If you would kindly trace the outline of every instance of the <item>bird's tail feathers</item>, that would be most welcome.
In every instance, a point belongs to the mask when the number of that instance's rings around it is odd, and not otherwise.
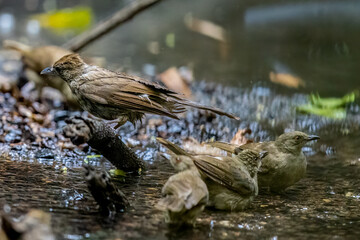
[[[237,145],[224,142],[216,141],[218,142],[210,142],[206,143],[206,144],[216,148],[218,148],[222,150],[227,152],[227,153],[231,154],[235,153],[236,148],[240,146],[237,146]]]
[[[21,54],[25,54],[31,51],[32,48],[29,46],[25,44],[12,40],[4,40],[3,43],[3,47],[6,49],[16,50],[17,51],[21,53]]]
[[[169,150],[177,155],[181,155],[190,156],[190,154],[186,152],[186,151],[175,144],[165,139],[158,137],[157,136],[157,141],[159,142]]]
[[[227,116],[228,117],[232,119],[239,120],[240,120],[240,118],[232,114],[225,112],[218,108],[206,106],[189,100],[183,100],[181,103],[181,104],[192,107],[204,110],[210,111],[219,115]]]

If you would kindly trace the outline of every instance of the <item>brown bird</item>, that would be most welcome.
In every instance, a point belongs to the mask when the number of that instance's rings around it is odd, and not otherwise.
[[[319,137],[314,135],[308,135],[302,132],[296,131],[281,134],[275,141],[273,141],[258,143],[253,143],[245,144],[240,146],[223,142],[219,142],[207,143],[210,145],[226,151],[231,154],[235,154],[245,149],[251,149],[259,151],[267,151],[268,155],[263,159],[261,167],[258,173],[258,181],[259,187],[267,187],[274,192],[280,192],[293,185],[305,176],[307,164],[306,158],[301,149],[310,141],[319,139]]]
[[[170,177],[162,189],[162,194],[166,196],[160,200],[156,206],[156,208],[165,212],[165,221],[171,224],[178,225],[187,224],[194,225],[197,217],[204,209],[208,201],[209,193],[206,185],[200,176],[199,172],[195,169],[190,169],[188,170],[182,171]]]
[[[157,140],[167,148],[171,156],[170,161],[176,170],[180,171],[186,169],[192,169],[196,168],[207,185],[209,193],[209,201],[208,206],[221,210],[236,211],[240,211],[248,207],[254,198],[258,193],[257,172],[261,164],[261,159],[266,156],[266,152],[259,153],[259,152],[252,150],[245,150],[238,153],[238,155],[230,157],[223,156],[197,155],[192,155],[176,145],[162,138],[157,138]]]
[[[108,173],[104,170],[97,173],[92,166],[88,165],[84,165],[85,171],[85,177],[87,184],[89,190],[97,203],[99,204],[101,212],[110,217],[111,218],[118,212],[122,212],[131,205],[129,203],[124,193],[112,182],[110,177]]]
[[[185,106],[188,106],[211,111],[217,114],[226,116],[235,119],[240,119],[233,115],[216,108],[204,106],[186,99],[181,95],[166,88],[160,85],[138,77],[129,75],[122,73],[117,73],[97,66],[93,66],[85,63],[78,54],[70,54],[59,59],[54,65],[43,70],[40,74],[50,74],[59,76],[68,84],[83,109],[96,116],[108,120],[119,119],[118,125],[122,125],[127,121],[134,123],[142,119],[145,113],[167,116],[172,118],[179,119],[178,114],[186,111]]]
[[[35,86],[39,93],[40,97],[42,90],[45,86],[49,86],[58,90],[65,96],[67,102],[73,106],[77,106],[78,104],[71,91],[67,84],[60,78],[56,77],[40,76],[39,74],[41,70],[48,66],[53,64],[60,58],[73,52],[56,46],[45,46],[33,47],[11,40],[5,40],[3,43],[4,48],[14,50],[20,53],[22,57],[22,60],[26,68],[25,73],[26,77],[31,81],[35,83]]]

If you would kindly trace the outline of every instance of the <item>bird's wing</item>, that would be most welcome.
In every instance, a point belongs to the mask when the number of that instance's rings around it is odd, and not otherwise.
[[[180,95],[182,94],[173,91],[167,88],[166,87],[154,82],[152,82],[143,78],[123,73],[116,73],[118,76],[124,79],[127,79],[131,81],[135,81],[150,88],[158,90],[164,93]]]
[[[255,187],[252,182],[248,175],[245,171],[241,169],[240,165],[236,166],[233,164],[229,164],[230,161],[232,161],[231,158],[227,158],[227,161],[223,161],[218,159],[214,157],[206,156],[194,156],[194,163],[202,175],[204,175],[219,184],[224,186],[233,191],[246,195],[252,194],[255,190]]]
[[[236,148],[240,146],[237,145],[224,142],[216,141],[218,142],[211,142],[205,143],[213,147],[218,148],[227,152],[230,154],[234,153]]]
[[[257,150],[259,143],[249,143],[241,145],[234,144],[218,141],[216,142],[212,142],[206,143],[209,145],[213,147],[215,147],[225,151],[230,154],[237,154],[243,150],[248,149],[255,150],[253,149]]]
[[[159,91],[150,84],[146,85],[142,82],[120,77],[121,75],[107,71],[101,73],[95,72],[91,72],[87,74],[87,80],[82,83],[77,87],[81,95],[96,103],[111,106],[115,108],[121,108],[144,113],[149,113],[163,115],[173,118],[179,118],[175,115],[178,113],[184,112],[186,108],[178,107],[174,110],[174,106],[168,100],[166,94],[161,93],[164,90]]]

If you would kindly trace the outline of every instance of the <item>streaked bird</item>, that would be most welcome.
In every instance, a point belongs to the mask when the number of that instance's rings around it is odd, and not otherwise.
[[[309,135],[305,133],[297,131],[281,134],[275,141],[273,141],[258,143],[251,143],[240,146],[223,142],[215,142],[209,143],[211,146],[219,148],[226,151],[231,154],[234,154],[245,149],[250,149],[258,151],[267,151],[268,155],[263,159],[261,167],[258,173],[258,181],[259,187],[268,187],[271,191],[280,192],[293,185],[306,175],[307,160],[301,149],[310,141],[321,139],[315,135]]]
[[[47,75],[56,75],[63,79],[69,86],[82,108],[97,117],[107,120],[113,120],[118,119],[118,127],[128,121],[134,123],[142,119],[146,113],[166,116],[172,118],[179,119],[178,114],[185,112],[187,107],[191,107],[206,110],[238,120],[240,118],[216,108],[205,106],[186,99],[183,95],[177,93],[170,90],[165,87],[142,78],[121,73],[117,73],[100,67],[87,64],[83,60],[78,54],[70,54],[61,58],[50,67],[44,69],[40,74]]]
[[[220,210],[239,211],[247,208],[254,198],[258,193],[257,172],[261,164],[261,159],[268,153],[264,152],[260,153],[253,150],[245,150],[240,152],[236,155],[229,157],[225,157],[205,155],[193,155],[188,153],[176,145],[162,138],[157,138],[160,143],[162,144],[168,149],[171,156],[170,160],[175,169],[179,170],[188,168],[192,169],[196,168],[209,189],[209,201],[208,206],[213,207]]]

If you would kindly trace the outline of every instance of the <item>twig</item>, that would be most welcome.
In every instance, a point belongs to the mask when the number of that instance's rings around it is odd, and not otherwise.
[[[104,35],[112,30],[121,24],[128,21],[137,14],[159,2],[161,0],[138,0],[134,1],[129,5],[115,13],[111,18],[100,23],[90,30],[85,32],[78,36],[72,39],[63,45],[63,47],[75,52],[76,52],[83,48],[90,43]]]

